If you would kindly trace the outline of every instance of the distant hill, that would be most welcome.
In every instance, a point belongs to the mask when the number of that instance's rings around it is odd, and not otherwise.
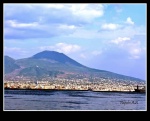
[[[100,78],[119,79],[124,80],[143,81],[143,80],[136,78],[128,76],[118,74],[104,70],[100,70],[87,67],[79,63],[65,55],[65,54],[54,51],[42,51],[44,52],[40,52],[32,56],[32,57],[15,60],[7,56],[5,56],[5,64],[4,62],[5,68],[5,74],[10,76],[9,73],[13,72],[17,69],[19,68],[19,70],[15,72],[17,73],[12,73],[12,77],[18,76],[31,77],[41,78],[52,77],[57,77],[61,76],[61,78],[65,78],[64,77],[69,79],[72,78],[80,79],[85,78],[89,78],[92,82],[92,79],[96,77]]]
[[[20,68],[20,66],[16,64],[15,65],[15,60],[12,58],[8,56],[4,56],[4,68],[5,74],[10,73],[16,69]]]

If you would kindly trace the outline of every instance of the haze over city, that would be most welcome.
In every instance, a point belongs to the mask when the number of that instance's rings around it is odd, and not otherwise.
[[[26,58],[32,56],[37,53],[46,50],[50,50],[59,52],[63,53],[80,63],[89,67],[113,72],[146,80],[146,24],[146,4],[85,4],[80,4],[4,4],[4,55],[7,55],[15,59]]]

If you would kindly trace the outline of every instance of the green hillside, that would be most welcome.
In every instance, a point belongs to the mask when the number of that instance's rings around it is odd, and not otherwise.
[[[128,76],[118,74],[104,70],[100,70],[87,67],[83,65],[68,57],[62,53],[60,53],[53,51],[43,51],[32,56],[32,57],[21,59],[15,60],[7,56],[5,56],[5,74],[8,74],[18,68],[21,67],[19,71],[16,75],[12,75],[14,76],[18,76],[17,75],[21,76],[34,77],[40,78],[45,77],[56,77],[61,74],[61,75],[63,74],[69,78],[91,78],[91,80],[96,77],[101,78],[117,79],[124,80],[128,80],[143,81],[143,80],[136,78]]]
[[[19,74],[17,75],[21,76],[25,76],[38,77],[36,78],[42,77],[46,77],[50,76],[53,77],[57,77],[58,74],[63,74],[63,72],[57,71],[47,71],[46,69],[36,66],[32,67],[29,67],[21,70]]]
[[[14,70],[20,68],[19,65],[15,64],[15,60],[12,58],[8,56],[4,56],[4,70],[5,74],[13,72]]]

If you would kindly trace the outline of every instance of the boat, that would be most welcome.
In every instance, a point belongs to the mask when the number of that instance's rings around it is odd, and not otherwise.
[[[145,92],[145,89],[135,89],[135,92]]]
[[[139,88],[138,84],[136,89],[133,90],[136,92],[140,92],[145,93],[145,86],[142,87],[144,88]]]

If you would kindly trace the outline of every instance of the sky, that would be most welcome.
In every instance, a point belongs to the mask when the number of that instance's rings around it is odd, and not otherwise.
[[[59,4],[55,3],[47,4],[14,4],[5,3],[3,6],[3,15],[4,23],[3,21],[4,39],[4,55],[7,55],[15,59],[18,59],[30,57],[39,52],[46,50],[55,51],[60,52],[65,54],[71,58],[84,65],[89,67],[113,72],[146,80],[146,60],[147,56],[146,52],[147,48],[147,31],[146,27],[147,23],[147,4],[124,4],[126,3],[119,4],[115,3],[109,4],[99,4],[101,3],[93,4],[92,3],[88,4],[81,3],[75,4]]]

